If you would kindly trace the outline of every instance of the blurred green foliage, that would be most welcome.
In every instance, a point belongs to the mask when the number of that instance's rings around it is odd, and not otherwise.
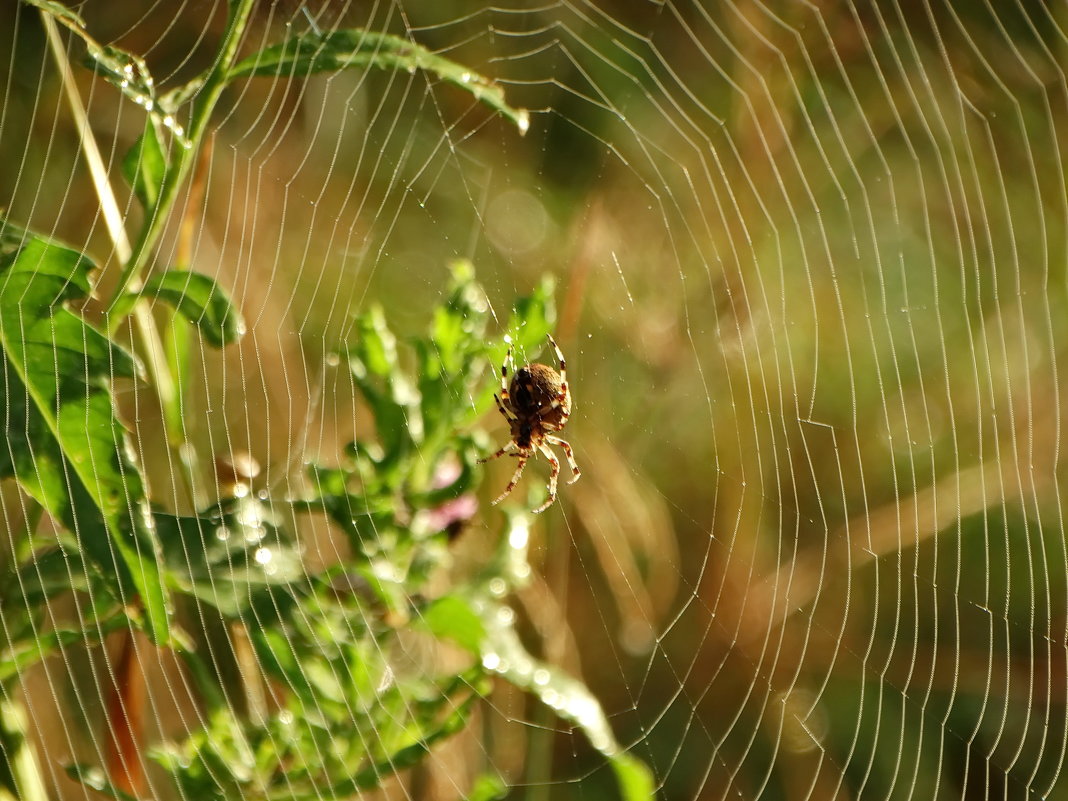
[[[425,330],[447,256],[472,256],[496,308],[548,269],[565,277],[559,338],[568,354],[577,407],[569,427],[588,478],[575,487],[566,537],[550,527],[534,567],[567,598],[556,618],[580,632],[584,676],[655,768],[664,798],[726,797],[1063,797],[1065,623],[1062,426],[1065,327],[1064,124],[1064,10],[1049,3],[982,4],[596,3],[505,4],[478,11],[453,0],[405,0],[402,15],[377,15],[377,5],[345,8],[344,25],[360,15],[502,80],[512,103],[538,110],[524,139],[474,113],[465,93],[382,71],[310,80],[298,99],[278,81],[250,81],[233,91],[210,175],[212,215],[198,229],[255,308],[249,323],[270,327],[298,357],[263,374],[209,354],[198,363],[186,408],[220,410],[195,433],[201,443],[248,428],[258,456],[277,462],[305,408],[291,381],[375,299],[400,337]],[[73,171],[51,115],[34,109],[40,86],[34,27],[20,22],[2,154],[30,177],[6,183],[16,215],[82,237],[87,213],[64,200]],[[209,62],[214,29],[192,10],[180,20],[98,13],[92,23],[151,56],[153,71],[182,86]],[[349,461],[325,460],[316,474],[349,531],[378,512],[369,505],[433,493],[431,465],[369,492],[354,471],[384,457],[382,438],[365,428]],[[550,757],[522,793],[563,800],[607,792],[608,777],[566,731],[544,729]],[[666,546],[682,595],[672,606],[639,604]],[[387,434],[415,452],[441,453],[395,423],[427,408],[401,392]],[[144,116],[115,113],[128,143],[142,134]],[[625,636],[636,617],[653,632],[645,651]],[[406,386],[418,386],[417,355],[400,348]],[[471,645],[480,631],[469,614],[455,641]],[[256,365],[277,355],[270,338],[258,339]],[[501,199],[519,197],[534,214],[510,213]],[[425,613],[435,628],[455,603]],[[255,290],[268,283],[281,301],[263,301]],[[275,219],[285,223],[277,238],[259,235]],[[629,531],[667,530],[650,544]],[[255,198],[254,211],[232,210],[239,197]],[[392,393],[368,368],[373,392]],[[281,401],[268,388],[289,383]]]

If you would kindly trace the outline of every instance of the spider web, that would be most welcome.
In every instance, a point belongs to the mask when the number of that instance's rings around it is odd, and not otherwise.
[[[518,607],[542,655],[593,687],[623,745],[652,768],[659,799],[890,799],[1068,797],[1062,769],[1068,744],[1068,569],[1059,467],[1068,216],[1061,132],[1068,119],[1068,20],[1061,5],[1039,2],[578,2],[475,4],[389,0],[366,3],[263,3],[242,47],[252,53],[286,31],[359,27],[398,34],[495,79],[532,120],[524,137],[463,94],[420,72],[346,72],[300,80],[252,80],[227,93],[187,203],[193,232],[165,239],[159,263],[188,262],[226,286],[248,320],[245,340],[222,352],[193,347],[191,437],[212,455],[252,454],[263,466],[260,485],[297,492],[306,460],[335,460],[364,421],[330,353],[351,333],[352,315],[380,302],[400,333],[420,332],[445,290],[449,260],[471,259],[498,319],[547,272],[558,277],[556,337],[565,353],[575,406],[566,432],[584,474],[532,528],[535,578]],[[0,18],[8,51],[0,113],[0,208],[38,230],[116,260],[35,11],[8,5]],[[468,793],[476,759],[501,771],[518,799],[606,798],[619,791],[585,736],[517,692],[491,694],[475,737],[436,753],[427,775],[395,785],[386,797],[451,800]],[[62,765],[104,753],[98,723],[119,655],[106,649],[68,652],[25,673],[19,686],[50,793],[66,799],[92,795],[66,778]],[[211,55],[221,33],[226,3],[87,3],[79,7],[95,37],[143,55],[162,86],[189,78]],[[79,74],[87,115],[104,141],[134,142],[144,123],[141,111],[104,83]],[[147,708],[161,733],[193,717],[181,671],[165,655],[148,660]],[[137,442],[152,442],[160,423],[155,401],[132,390],[124,402]],[[153,489],[180,505],[173,459],[145,458]],[[308,554],[327,565],[339,552],[324,525]],[[511,472],[494,464],[480,498],[488,503]],[[495,531],[497,511],[485,505],[474,525]],[[531,463],[523,482],[545,481],[545,464]],[[115,171],[122,151],[102,154]]]

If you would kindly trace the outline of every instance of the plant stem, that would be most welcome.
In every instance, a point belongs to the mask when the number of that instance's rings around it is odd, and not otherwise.
[[[229,79],[229,73],[236,60],[238,48],[252,10],[254,0],[230,0],[230,9],[226,28],[218,55],[193,103],[192,119],[189,129],[189,148],[175,148],[175,156],[165,175],[156,203],[149,213],[133,247],[133,252],[125,264],[108,309],[109,313],[114,314],[119,300],[126,293],[140,288],[143,273],[167,224],[171,210],[199,152],[202,140],[214,108]]]
[[[131,257],[131,247],[120,208],[109,180],[105,164],[91,127],[53,16],[42,9],[41,16],[53,57],[59,71],[71,112],[78,130],[80,147],[89,169],[104,220],[116,254],[124,263]],[[137,304],[133,311],[135,328],[142,344],[145,362],[152,385],[164,409],[174,406],[176,387],[168,367],[158,330],[150,312],[144,304]],[[191,496],[195,496],[195,480],[189,471],[181,472]],[[108,326],[108,335],[115,330]],[[172,444],[176,450],[181,443]]]
[[[0,801],[49,801],[34,748],[27,738],[27,720],[25,710],[10,694],[10,686],[0,691]]]

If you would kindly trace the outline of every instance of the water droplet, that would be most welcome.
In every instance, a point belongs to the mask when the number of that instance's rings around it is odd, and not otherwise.
[[[502,597],[507,591],[507,585],[505,581],[498,577],[490,580],[489,585],[489,590],[494,597]]]
[[[482,660],[482,664],[485,669],[492,671],[497,671],[501,661],[498,655],[492,652],[488,652],[483,655]]]
[[[514,549],[521,550],[527,547],[529,540],[529,530],[525,522],[520,522],[515,525],[509,533],[509,546]]]
[[[225,526],[219,526],[215,531],[215,537],[220,541],[225,542],[230,538],[231,534],[230,530]]]
[[[106,785],[106,778],[103,771],[98,768],[94,767],[87,770],[82,773],[82,778],[85,783],[92,788],[98,791],[103,791]]]
[[[254,526],[244,528],[244,541],[251,546],[262,542],[266,535],[266,530],[261,526]]]
[[[261,565],[266,565],[273,559],[273,554],[269,548],[261,547],[256,550],[254,554],[254,560]]]

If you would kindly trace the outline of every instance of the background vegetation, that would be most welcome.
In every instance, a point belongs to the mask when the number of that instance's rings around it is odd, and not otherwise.
[[[147,480],[170,514],[184,516],[225,495],[212,461],[248,452],[265,468],[250,484],[279,498],[308,497],[307,463],[344,465],[346,443],[369,436],[372,410],[338,351],[378,305],[402,341],[425,334],[449,289],[449,262],[469,258],[485,291],[485,345],[470,381],[488,390],[515,298],[537,296],[544,274],[556,276],[556,337],[567,354],[576,407],[567,432],[585,476],[531,526],[531,582],[517,590],[517,624],[530,650],[593,686],[619,740],[653,769],[660,798],[1064,797],[1068,644],[1060,446],[1068,193],[1063,175],[1066,19],[1054,4],[892,3],[562,3],[492,10],[440,1],[307,7],[322,30],[357,27],[402,35],[499,83],[512,107],[531,110],[527,134],[465,91],[421,70],[356,70],[297,79],[250,78],[228,85],[162,239],[156,266],[189,266],[216,279],[243,313],[247,334],[220,351],[191,336],[181,430],[202,458],[192,471],[206,504],[197,504],[166,448],[141,450]],[[110,298],[120,272],[37,11],[8,4],[0,15],[4,42],[0,199],[6,217],[98,256],[101,298]],[[587,737],[500,684],[477,707],[477,724],[391,790],[418,798],[462,798],[486,764],[526,798],[607,797],[618,785]],[[112,673],[88,665],[122,663],[117,644],[70,650],[26,673],[7,699],[24,701],[50,793],[78,796],[62,765],[95,761]],[[95,39],[143,55],[164,90],[208,69],[226,28],[224,3],[155,8],[89,1],[78,7]],[[144,111],[77,64],[74,75],[116,187],[122,157],[144,131]],[[509,471],[492,465],[469,528],[446,547],[457,564],[484,564],[502,537],[502,513],[487,506]],[[260,4],[239,51],[244,56],[310,24],[296,4]],[[302,517],[296,532],[309,563],[327,567],[352,543],[323,513]],[[168,411],[149,393],[128,389],[118,400],[135,442],[158,442]],[[150,709],[194,708],[173,692],[188,668],[165,656],[146,660]],[[504,433],[486,404],[456,430]],[[4,486],[5,521],[21,526],[18,489]],[[134,230],[143,212],[133,196],[120,202]],[[544,475],[531,469],[519,492],[535,491]],[[104,310],[90,301],[81,313],[99,323]],[[236,664],[227,689],[244,693]]]

